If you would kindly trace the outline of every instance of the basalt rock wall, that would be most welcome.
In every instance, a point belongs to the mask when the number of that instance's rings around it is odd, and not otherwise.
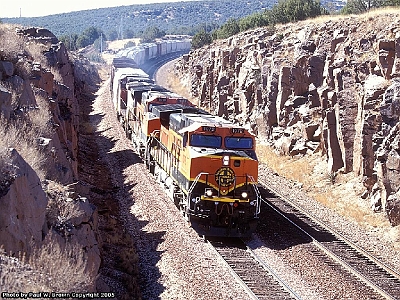
[[[182,58],[175,66],[175,70],[189,88],[192,96],[198,99],[200,106],[248,127],[261,139],[268,142],[284,155],[307,155],[318,151],[328,163],[328,173],[353,172],[362,179],[373,209],[385,209],[393,226],[400,223],[399,207],[400,187],[400,134],[399,130],[400,98],[400,15],[392,13],[373,16],[335,17],[331,19],[306,21],[297,23],[277,26],[273,29],[261,28],[245,32],[194,51]]]
[[[57,243],[62,247],[73,244],[84,250],[87,276],[91,275],[92,282],[88,289],[95,291],[93,283],[100,265],[100,255],[97,238],[97,209],[89,203],[85,195],[85,185],[79,181],[78,166],[78,149],[79,99],[86,93],[92,93],[99,78],[93,67],[88,66],[83,58],[74,57],[56,37],[46,29],[32,28],[0,27],[0,37],[4,42],[5,36],[12,37],[16,42],[10,46],[19,46],[14,49],[0,48],[0,132],[2,137],[14,138],[10,132],[15,132],[16,142],[0,141],[0,246],[7,254],[16,255],[24,252],[28,257],[35,248],[44,246],[52,236],[52,243]],[[37,125],[30,116],[37,111],[43,111],[42,116],[47,124],[41,125],[49,130],[31,130]],[[21,149],[22,145],[29,145],[41,160],[36,167],[32,165],[36,162],[28,159],[30,149]],[[27,143],[18,143],[18,139],[27,139]]]
[[[34,55],[24,49],[12,56],[3,49],[0,49],[0,114],[7,119],[18,120],[23,114],[35,109],[45,109],[45,107],[39,107],[37,100],[39,96],[45,100],[50,107],[52,132],[43,139],[38,139],[38,142],[51,159],[48,160],[46,169],[52,179],[62,183],[69,183],[78,178],[77,169],[77,158],[78,144],[77,133],[79,110],[75,90],[74,68],[65,47],[52,33],[45,29],[34,28],[20,29],[16,28],[16,39],[25,40],[27,49],[34,43],[36,47],[34,51],[41,53]],[[38,56],[41,56],[39,61]]]

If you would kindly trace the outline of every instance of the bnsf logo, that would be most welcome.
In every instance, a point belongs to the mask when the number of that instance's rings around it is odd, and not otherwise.
[[[215,179],[217,183],[221,186],[225,187],[229,186],[233,184],[235,179],[235,174],[233,170],[231,168],[227,167],[223,167],[219,169],[218,170],[215,175]]]

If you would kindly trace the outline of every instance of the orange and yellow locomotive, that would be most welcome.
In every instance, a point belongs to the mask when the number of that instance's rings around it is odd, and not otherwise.
[[[150,169],[166,187],[168,193],[190,222],[192,226],[200,235],[209,236],[248,236],[256,229],[260,203],[260,198],[257,187],[258,163],[255,152],[255,139],[247,130],[221,118],[194,107],[180,104],[166,104],[153,107],[152,112],[156,119],[160,119],[160,129],[152,132],[147,141],[145,153],[146,161]]]
[[[170,196],[199,235],[241,237],[249,236],[256,229],[261,199],[257,188],[258,164],[255,149],[255,138],[246,129],[196,107],[186,99],[148,81],[138,79],[126,83],[127,95],[123,113],[124,125],[128,136],[132,138],[149,169],[163,185]]]

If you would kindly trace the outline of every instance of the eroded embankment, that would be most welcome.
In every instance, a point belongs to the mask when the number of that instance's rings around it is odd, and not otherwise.
[[[118,191],[119,187],[113,185],[112,175],[108,165],[103,155],[106,150],[112,148],[113,141],[107,139],[98,131],[97,127],[104,115],[93,113],[94,97],[87,97],[80,102],[79,158],[79,176],[81,180],[87,183],[88,190],[87,191],[90,202],[97,207],[99,216],[98,223],[98,238],[102,260],[99,272],[99,277],[97,281],[97,290],[103,292],[109,291],[115,293],[118,299],[140,299],[139,285],[137,284],[138,270],[138,259],[134,249],[133,241],[130,235],[126,233],[123,223],[119,220],[120,210],[119,204],[115,196]],[[103,87],[98,91],[98,97],[108,97],[108,87],[107,83],[103,83]]]

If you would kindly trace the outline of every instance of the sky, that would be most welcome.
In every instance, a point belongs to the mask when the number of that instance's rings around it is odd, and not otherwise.
[[[108,7],[113,7],[126,5],[143,4],[155,3],[189,1],[187,0],[114,0],[68,0],[64,1],[50,0],[12,0],[6,1],[2,0],[2,4],[0,7],[0,18],[10,18],[19,17],[21,12],[21,17],[36,17],[82,10],[101,8]]]

